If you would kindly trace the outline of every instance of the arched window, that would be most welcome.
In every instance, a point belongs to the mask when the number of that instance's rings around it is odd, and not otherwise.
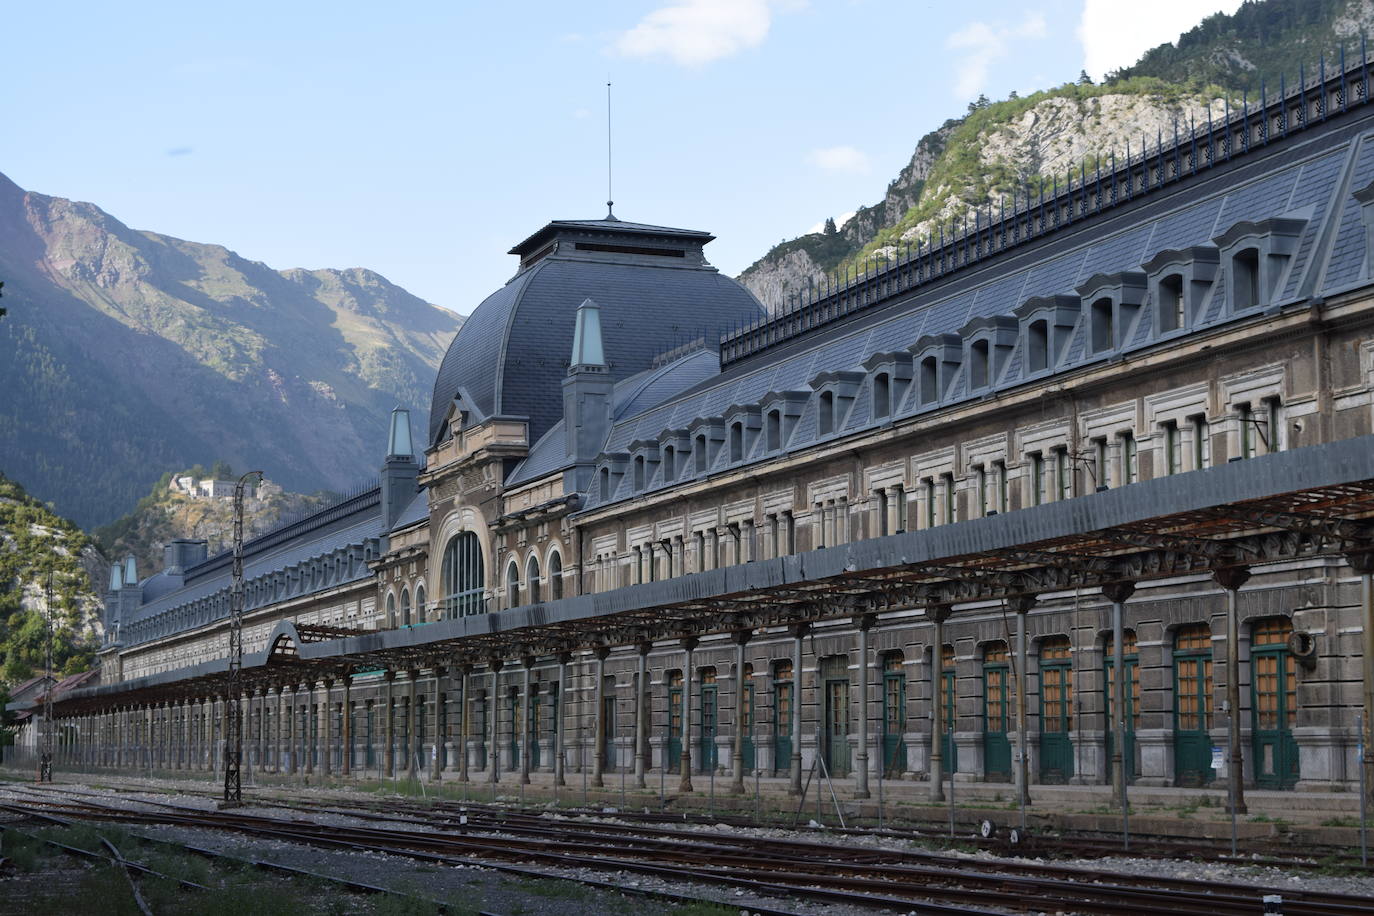
[[[730,458],[731,462],[738,462],[743,460],[744,437],[743,430],[743,424],[739,422],[734,422],[730,428]]]
[[[548,572],[549,589],[551,600],[557,600],[563,598],[563,590],[561,556],[558,551],[554,551],[549,557]]]
[[[769,412],[767,416],[766,433],[766,444],[769,452],[777,452],[781,447],[781,416],[780,411],[775,409]]]
[[[396,626],[396,602],[394,594],[388,592],[386,602],[386,625],[390,628]]]
[[[441,570],[441,586],[444,596],[442,600],[445,616],[449,618],[472,615],[483,612],[484,571],[481,544],[474,532],[466,531],[457,534],[450,538],[445,547]]]
[[[423,584],[416,585],[415,598],[415,610],[417,622],[425,622],[427,618],[426,615],[426,590]]]
[[[665,483],[672,483],[676,478],[676,458],[674,446],[666,445],[663,449],[662,455],[663,477]]]
[[[698,435],[695,439],[693,450],[694,463],[696,474],[704,473],[707,469],[707,438],[703,435]]]
[[[507,606],[512,608],[517,607],[520,603],[519,586],[519,571],[518,566],[513,560],[508,566],[506,580],[506,586],[508,603]]]
[[[603,502],[609,500],[611,495],[610,478],[610,472],[608,468],[602,467],[599,472],[600,478],[600,498]]]
[[[537,556],[531,555],[528,560],[526,572],[528,599],[530,603],[539,603],[541,599],[540,567]]]
[[[643,490],[646,482],[645,465],[645,460],[643,455],[636,455],[633,460],[633,485],[636,492]]]
[[[411,619],[411,603],[409,589],[403,589],[400,600],[401,616],[401,626],[410,626],[412,622]]]

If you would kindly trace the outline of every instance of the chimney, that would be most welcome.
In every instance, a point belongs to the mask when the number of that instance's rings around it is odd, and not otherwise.
[[[205,560],[208,554],[208,542],[203,539],[175,539],[164,545],[164,570],[171,575],[183,575],[187,569]]]
[[[614,383],[605,360],[599,308],[592,299],[585,299],[577,309],[574,339],[568,375],[563,381],[564,416],[566,457],[573,461],[573,490],[585,493],[590,483],[593,463],[604,447],[611,423],[612,392]]]
[[[381,471],[381,501],[386,530],[390,530],[396,521],[418,492],[418,464],[415,457],[408,410],[398,406],[391,413],[387,456]]]
[[[120,593],[123,587],[123,565],[119,563],[113,563],[110,569],[109,586],[105,601],[105,629],[106,645],[118,643],[118,632],[120,624]]]

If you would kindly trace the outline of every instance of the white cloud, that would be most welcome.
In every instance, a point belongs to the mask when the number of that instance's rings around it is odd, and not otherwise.
[[[767,0],[681,0],[650,12],[634,27],[620,34],[614,48],[626,57],[651,58],[666,57],[679,65],[700,66],[760,45],[767,36],[772,22],[773,8],[780,4]]]
[[[1009,43],[1020,40],[1042,39],[1048,35],[1047,23],[1040,12],[1028,13],[1019,24],[1012,26],[975,21],[949,36],[946,41],[946,47],[952,50],[965,52],[963,57],[955,63],[956,78],[953,90],[956,97],[962,100],[971,100],[985,89],[988,71],[993,61],[1006,52]]]
[[[869,159],[863,152],[852,146],[843,145],[834,147],[815,149],[808,154],[807,162],[826,171],[857,173],[866,173],[869,169]]]
[[[1095,79],[1100,79],[1108,72],[1134,64],[1144,52],[1163,43],[1176,41],[1178,37],[1215,12],[1234,13],[1242,0],[1151,0],[1147,15],[1141,15],[1140,5],[1129,0],[1085,0],[1077,35],[1084,49],[1083,68]]]

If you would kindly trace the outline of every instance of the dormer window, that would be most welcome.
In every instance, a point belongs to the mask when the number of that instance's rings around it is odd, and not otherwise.
[[[694,441],[693,453],[695,473],[701,474],[706,472],[708,459],[707,452],[707,439],[705,435],[698,435]]]
[[[645,488],[645,460],[643,455],[636,455],[633,460],[633,487],[636,492],[641,491]]]
[[[1261,301],[1260,278],[1260,256],[1257,248],[1248,248],[1234,254],[1231,261],[1233,290],[1232,304],[1234,309],[1241,310],[1258,306]]]
[[[935,356],[927,356],[920,363],[920,399],[922,404],[933,404],[937,402],[939,397],[938,374],[937,360]]]
[[[1114,340],[1113,315],[1113,304],[1110,298],[1103,297],[1096,300],[1092,303],[1090,312],[1092,351],[1096,353],[1108,351],[1113,348]]]
[[[970,389],[979,389],[987,387],[989,380],[989,340],[981,339],[973,342],[970,347]]]
[[[781,450],[781,434],[782,418],[780,410],[775,409],[768,412],[766,419],[766,445],[769,453]]]
[[[830,391],[822,391],[818,399],[818,427],[820,435],[829,435],[833,433],[835,428],[835,414],[834,393]]]
[[[1183,278],[1181,274],[1171,274],[1161,279],[1158,286],[1159,296],[1159,327],[1162,332],[1180,329],[1186,325],[1185,303]]]
[[[676,478],[676,456],[674,447],[671,445],[664,445],[662,452],[662,459],[663,475],[665,482],[673,482]]]
[[[1280,293],[1287,268],[1296,252],[1306,220],[1278,217],[1257,222],[1241,221],[1213,240],[1221,254],[1221,261],[1229,272],[1227,280],[1228,304],[1233,313],[1269,304]]]
[[[743,423],[738,421],[731,424],[729,434],[730,459],[732,463],[737,463],[742,461],[744,456],[744,432]]]
[[[599,492],[601,502],[610,501],[611,495],[610,469],[606,467],[602,467],[599,472],[599,476],[600,488]]]
[[[887,418],[891,413],[891,388],[890,377],[888,373],[878,373],[874,378],[872,390],[873,404],[872,414],[875,419]]]
[[[1048,322],[1044,319],[1039,319],[1029,324],[1027,341],[1028,345],[1027,360],[1028,370],[1032,372],[1042,371],[1048,368],[1049,339]]]

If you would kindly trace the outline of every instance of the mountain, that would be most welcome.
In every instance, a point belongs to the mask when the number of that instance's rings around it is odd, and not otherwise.
[[[1257,95],[1263,81],[1269,94],[1279,91],[1280,74],[1286,75],[1287,86],[1294,86],[1302,67],[1310,78],[1315,77],[1320,58],[1324,55],[1329,67],[1339,66],[1340,48],[1345,47],[1349,64],[1359,60],[1361,37],[1374,21],[1374,0],[1246,0],[1234,14],[1213,14],[1175,41],[1149,50],[1136,64],[1111,75],[1110,80],[1149,76],[1181,83],[1218,84]]]
[[[125,513],[165,471],[223,458],[237,466],[262,470],[289,490],[346,489],[380,465],[390,409],[399,403],[425,417],[433,375],[461,320],[367,270],[276,270],[224,248],[131,229],[94,205],[26,191],[0,174],[0,271],[8,312],[0,326],[0,469],[85,527],[103,524]]]
[[[1349,63],[1359,59],[1359,34],[1374,25],[1374,0],[1247,0],[1234,15],[1212,15],[1177,41],[1148,51],[1136,65],[1114,74],[1101,86],[1086,80],[996,102],[979,97],[963,117],[949,120],[920,139],[908,164],[889,184],[881,202],[860,208],[841,226],[828,219],[823,230],[776,245],[738,277],[773,311],[784,306],[791,297],[877,265],[919,244],[926,245],[956,223],[999,208],[1096,165],[1114,155],[1172,138],[1173,125],[1224,117],[1228,104],[1240,105],[1248,92],[1254,98],[1264,75],[1268,92],[1278,92],[1280,73],[1286,73],[1289,86],[1296,85],[1300,63],[1312,69],[1324,52],[1329,66],[1338,66],[1339,47],[1346,45]]]
[[[221,463],[212,473],[200,467],[163,475],[130,513],[95,531],[94,536],[104,556],[119,559],[134,555],[141,576],[164,567],[163,546],[175,538],[207,539],[209,555],[232,549],[233,495],[210,496],[200,492],[188,493],[177,481],[238,480],[237,474]],[[339,498],[337,494],[322,491],[309,494],[290,493],[272,482],[265,480],[248,490],[244,503],[244,538],[252,538],[287,520],[320,509]]]
[[[44,667],[47,633],[45,616],[48,578],[51,572],[53,589],[54,671],[71,674],[88,668],[101,635],[101,603],[92,586],[92,577],[103,569],[103,560],[88,538],[69,520],[60,517],[29,495],[18,484],[0,475],[0,684],[16,684]]]

